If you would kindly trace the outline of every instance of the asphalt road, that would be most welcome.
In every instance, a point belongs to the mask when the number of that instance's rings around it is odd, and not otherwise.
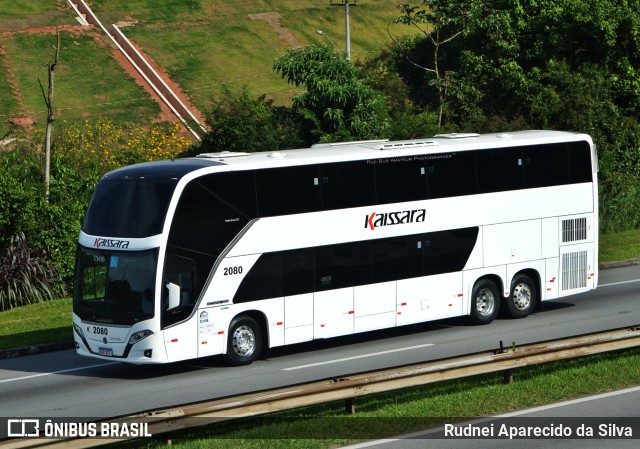
[[[505,345],[530,343],[640,324],[640,266],[600,271],[600,286],[596,291],[548,303],[542,310],[523,320],[499,319],[487,326],[472,326],[463,319],[455,319],[292,346],[275,350],[266,358],[246,367],[228,367],[217,357],[170,365],[150,366],[137,366],[114,362],[109,363],[77,356],[74,351],[61,351],[0,361],[0,417],[44,417],[103,418],[135,413],[147,410],[285,386],[308,381],[344,376],[349,374],[495,349],[503,341]]]

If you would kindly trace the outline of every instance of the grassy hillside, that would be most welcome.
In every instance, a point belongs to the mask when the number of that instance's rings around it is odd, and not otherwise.
[[[120,23],[124,32],[131,39],[182,87],[196,107],[206,112],[211,98],[221,93],[225,85],[234,92],[246,85],[251,95],[265,94],[285,105],[294,89],[272,71],[273,59],[295,46],[322,42],[345,49],[344,7],[330,7],[330,0],[254,0],[247,2],[232,0],[91,0],[91,5],[103,24]],[[22,2],[0,0],[0,48],[0,138],[12,128],[8,120],[26,116],[34,121],[34,128],[43,127],[45,107],[37,80],[47,81],[46,64],[52,59],[55,36],[43,27],[59,26],[63,30],[60,67],[56,74],[56,104],[59,118],[71,120],[105,116],[119,123],[131,121],[148,122],[158,115],[159,109],[148,94],[125,73],[112,56],[110,47],[95,29],[79,27],[65,0],[26,0]],[[377,53],[388,45],[387,25],[398,14],[395,0],[361,0],[351,10],[351,43],[354,59]],[[396,25],[394,34],[407,33],[408,29]],[[325,36],[315,34],[318,29],[325,31]]]

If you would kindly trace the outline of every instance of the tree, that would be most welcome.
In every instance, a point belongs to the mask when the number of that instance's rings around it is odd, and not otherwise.
[[[443,22],[459,20],[460,13],[464,10],[464,31],[438,48],[439,68],[445,67],[456,75],[446,79],[446,118],[460,129],[479,132],[504,131],[521,128],[548,128],[590,133],[598,146],[602,197],[601,229],[626,229],[640,225],[640,201],[634,201],[640,191],[640,21],[640,0],[590,2],[585,0],[471,0],[466,3],[470,9],[453,8],[464,3],[455,0],[449,9],[425,10],[424,16],[438,12],[446,14]],[[409,47],[395,56],[403,79],[409,84],[408,90],[415,95],[424,95],[423,81],[414,76],[403,62],[407,55],[428,54],[423,40],[413,40]],[[418,10],[407,9],[411,20],[415,20]],[[428,104],[429,98],[422,98],[422,104]],[[623,222],[625,216],[636,217]],[[433,58],[433,42],[429,42]]]
[[[38,79],[47,109],[47,123],[45,135],[45,166],[44,171],[45,193],[45,197],[48,202],[49,195],[50,173],[51,149],[51,144],[52,126],[55,119],[54,112],[54,71],[59,61],[60,39],[60,33],[56,29],[56,34],[57,42],[55,48],[54,57],[53,61],[47,64],[48,72],[48,92],[45,93],[42,83]]]
[[[239,151],[245,152],[270,151],[304,146],[304,142],[300,136],[301,119],[286,107],[275,106],[272,99],[268,99],[263,95],[257,98],[250,98],[245,87],[240,95],[236,95],[225,89],[223,95],[215,100],[206,120],[210,130],[203,138],[199,151],[204,152]]]
[[[368,85],[360,77],[360,70],[355,66],[341,53],[325,45],[314,45],[290,50],[283,56],[276,58],[273,66],[289,83],[305,87],[305,91],[294,96],[293,101],[293,109],[305,118],[310,129],[311,138],[315,141],[323,141],[379,138],[386,135],[389,127],[385,96]]]
[[[447,88],[453,71],[442,68],[441,59],[441,47],[467,32],[466,31],[472,14],[474,2],[468,1],[425,0],[419,5],[412,5],[405,3],[397,5],[403,15],[395,19],[395,23],[411,26],[419,30],[432,45],[431,66],[427,67],[417,63],[405,55],[406,59],[414,66],[431,74],[433,78],[431,84],[435,87],[438,97],[438,127],[442,126],[442,122],[447,95]]]

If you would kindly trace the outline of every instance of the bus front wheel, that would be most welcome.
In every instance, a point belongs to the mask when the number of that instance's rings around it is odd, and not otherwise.
[[[253,318],[246,316],[239,316],[232,321],[229,330],[229,334],[226,357],[228,362],[233,366],[246,365],[251,363],[257,359],[261,353],[263,341],[261,326]]]
[[[495,283],[489,279],[482,279],[475,283],[472,293],[471,306],[471,319],[476,324],[487,324],[493,321],[498,314],[500,303],[500,295]]]

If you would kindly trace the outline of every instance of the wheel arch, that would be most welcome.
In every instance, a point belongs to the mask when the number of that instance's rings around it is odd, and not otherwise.
[[[513,282],[518,276],[523,275],[527,276],[531,278],[535,284],[537,288],[537,298],[534,298],[538,301],[541,301],[542,297],[542,277],[537,269],[533,268],[526,268],[518,271],[511,277],[510,282],[510,291],[512,286]]]
[[[471,292],[477,283],[481,281],[486,279],[492,281],[496,286],[499,292],[504,291],[504,282],[502,278],[497,274],[492,273],[488,273],[477,278],[475,280],[470,286],[471,290],[469,291]]]

